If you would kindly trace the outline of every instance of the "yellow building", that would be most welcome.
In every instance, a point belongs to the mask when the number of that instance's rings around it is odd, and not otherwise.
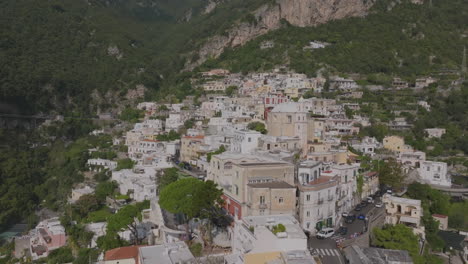
[[[413,151],[413,149],[411,147],[411,146],[405,144],[405,142],[403,138],[399,136],[388,136],[383,139],[383,144],[384,148],[395,152],[404,152]]]
[[[204,136],[186,136],[181,139],[181,141],[180,160],[184,162],[189,162],[194,159],[198,158],[200,150],[200,146],[203,144],[204,140]]]

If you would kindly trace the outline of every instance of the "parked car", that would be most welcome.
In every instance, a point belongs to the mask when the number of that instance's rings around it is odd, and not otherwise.
[[[374,203],[374,199],[373,198],[369,196],[368,198],[367,196],[367,203],[372,204],[370,203]]]
[[[361,211],[362,210],[362,206],[361,205],[357,205],[354,210],[357,211]]]
[[[384,205],[383,204],[382,202],[377,202],[376,204],[375,202],[375,207],[380,208]]]
[[[348,228],[343,226],[341,227],[340,228],[338,232],[340,235],[345,236],[347,234],[348,230]]]
[[[360,204],[362,208],[366,207],[368,204],[366,200],[363,200],[363,202],[362,200]]]
[[[355,215],[350,214],[346,217],[345,222],[349,224],[353,223],[356,217]]]
[[[357,218],[357,219],[361,220],[365,220],[366,218],[367,217],[363,214],[359,214]]]
[[[343,212],[342,215],[342,217],[346,218],[349,214],[348,212]]]
[[[318,237],[316,238],[322,239],[329,238],[333,236],[334,234],[334,229],[332,228],[323,228],[322,230],[318,232],[316,236]]]

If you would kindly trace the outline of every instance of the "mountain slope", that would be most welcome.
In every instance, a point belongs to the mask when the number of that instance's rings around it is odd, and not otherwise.
[[[325,0],[281,0],[277,1],[270,1],[252,12],[245,15],[241,20],[236,22],[229,30],[213,37],[209,40],[197,51],[198,55],[197,59],[192,61],[188,61],[185,68],[191,70],[211,57],[218,57],[225,49],[243,45],[247,42],[257,37],[279,28],[286,23],[300,27],[314,26],[331,21],[355,16],[360,17],[365,16],[370,7],[374,4],[374,0],[339,0],[335,1]]]
[[[245,46],[228,49],[217,59],[209,60],[200,68],[225,67],[235,72],[242,71],[253,71],[270,69],[275,65],[287,63],[296,71],[314,75],[319,68],[328,67],[339,72],[355,72],[365,74],[380,73],[411,78],[436,72],[450,70],[459,70],[462,60],[463,47],[468,44],[468,2],[461,0],[444,1],[440,0],[432,0],[432,7],[429,2],[422,4],[412,4],[408,2],[395,5],[390,1],[379,1],[366,18],[350,18],[332,22],[314,27],[305,28],[290,26],[284,27],[249,42]],[[330,43],[326,48],[313,50],[302,50],[312,40],[322,41]],[[275,42],[275,47],[271,49],[260,49],[260,43],[266,40],[271,40]]]

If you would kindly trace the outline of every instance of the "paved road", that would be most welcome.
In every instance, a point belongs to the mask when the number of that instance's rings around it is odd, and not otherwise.
[[[319,255],[323,264],[328,264],[345,263],[343,258],[341,255],[339,250],[337,249],[335,240],[331,238],[325,239],[317,239],[316,237],[312,237],[308,240],[310,252],[314,255],[314,253]]]
[[[314,253],[318,254],[321,258],[323,264],[326,264],[345,263],[343,257],[340,253],[336,246],[336,240],[344,238],[350,238],[351,234],[357,233],[364,232],[367,224],[365,221],[356,219],[353,223],[349,224],[344,223],[344,219],[342,225],[348,227],[348,233],[344,236],[336,235],[331,238],[325,239],[318,239],[314,237],[309,238],[308,245],[310,250],[312,254]],[[374,204],[369,204],[360,211],[354,211],[354,208],[350,213],[356,215],[363,214],[370,217],[377,214],[381,210],[384,208],[375,208]]]

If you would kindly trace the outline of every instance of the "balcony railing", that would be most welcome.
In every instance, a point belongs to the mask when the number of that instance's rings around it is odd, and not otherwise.
[[[323,197],[322,199],[319,199],[317,200],[317,204],[321,205],[319,204],[323,204],[324,200]]]
[[[332,195],[328,197],[328,201],[330,201],[334,200],[334,196]]]
[[[259,209],[267,209],[268,208],[267,204],[259,204]]]

